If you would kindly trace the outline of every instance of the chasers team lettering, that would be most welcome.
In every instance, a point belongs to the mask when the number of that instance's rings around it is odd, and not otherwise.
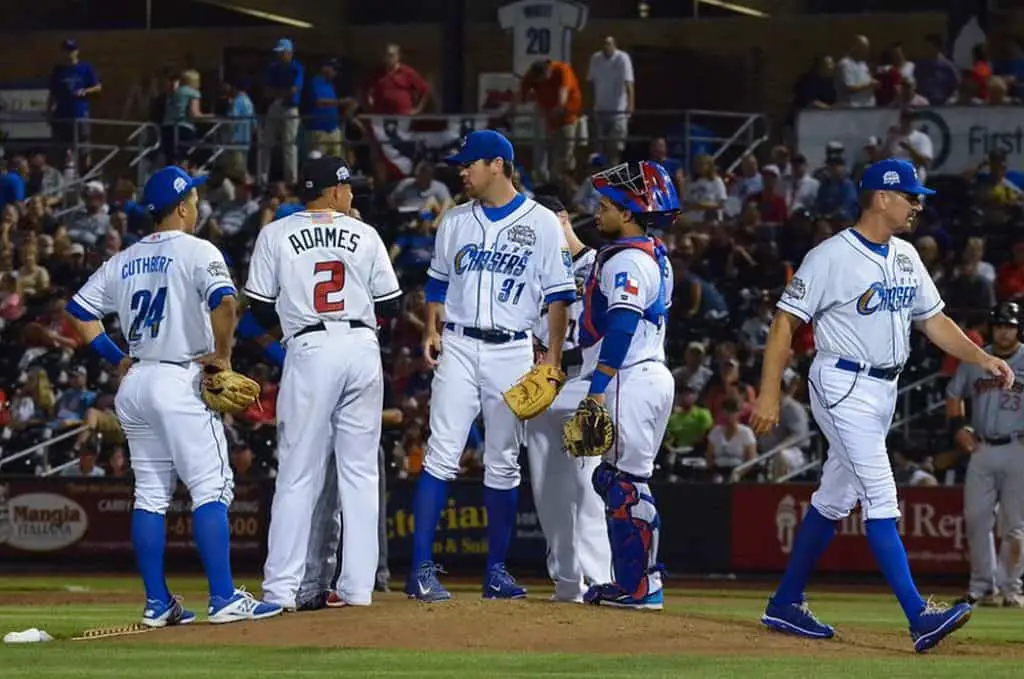
[[[494,250],[481,248],[479,244],[471,243],[463,246],[458,250],[454,259],[454,266],[456,275],[462,275],[466,273],[483,271],[517,277],[522,276],[533,253],[530,249],[522,249],[517,246],[503,245]]]
[[[874,282],[858,299],[856,309],[862,315],[868,315],[878,312],[886,312],[896,313],[913,308],[917,293],[917,284],[901,284],[893,286],[888,286],[882,282]]]

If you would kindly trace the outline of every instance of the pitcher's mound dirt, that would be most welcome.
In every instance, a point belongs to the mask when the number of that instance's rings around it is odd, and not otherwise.
[[[477,650],[580,653],[585,652],[781,656],[803,655],[829,657],[900,656],[914,653],[908,634],[903,631],[882,632],[848,629],[832,641],[804,640],[766,631],[756,620],[730,622],[685,614],[678,600],[673,599],[671,612],[633,611],[534,600],[512,601],[485,601],[464,595],[449,602],[428,605],[406,600],[401,594],[376,596],[373,607],[332,609],[283,615],[269,620],[216,626],[203,623],[168,629],[134,639],[141,643],[162,643],[360,648],[466,651]],[[933,652],[944,655],[1024,656],[1024,650],[1008,646],[981,645],[963,638],[968,626]]]

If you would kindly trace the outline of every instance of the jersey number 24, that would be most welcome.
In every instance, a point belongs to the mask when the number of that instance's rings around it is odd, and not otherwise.
[[[134,315],[129,327],[128,340],[133,343],[141,341],[145,329],[149,329],[151,338],[156,338],[159,333],[161,323],[164,317],[167,292],[167,287],[160,287],[154,294],[151,290],[141,289],[135,292],[132,297],[130,307]]]
[[[314,266],[314,275],[318,276],[328,272],[329,277],[316,283],[313,289],[313,308],[316,313],[333,313],[343,311],[345,307],[344,299],[335,298],[344,288],[346,271],[344,262],[335,260],[316,262]]]

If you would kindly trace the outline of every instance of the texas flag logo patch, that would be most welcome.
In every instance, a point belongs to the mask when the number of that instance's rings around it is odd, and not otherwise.
[[[634,295],[638,294],[638,284],[636,280],[629,276],[628,272],[619,272],[614,279],[615,289],[622,288],[626,294]]]

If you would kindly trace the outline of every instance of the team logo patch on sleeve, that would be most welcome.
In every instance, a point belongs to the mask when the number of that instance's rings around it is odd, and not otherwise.
[[[913,264],[909,256],[902,254],[897,254],[895,259],[896,267],[901,271],[907,273],[913,273],[914,269]]]
[[[573,277],[573,267],[572,258],[570,252],[566,249],[562,249],[561,254],[562,262],[565,268],[568,275]]]
[[[230,278],[227,267],[223,262],[216,260],[210,262],[207,268],[208,273],[211,277]]]
[[[784,290],[784,296],[797,300],[803,299],[806,293],[806,285],[800,278],[794,277]]]
[[[626,294],[637,295],[639,291],[638,288],[638,282],[634,279],[626,272],[619,272],[614,279],[615,289],[622,288]]]

